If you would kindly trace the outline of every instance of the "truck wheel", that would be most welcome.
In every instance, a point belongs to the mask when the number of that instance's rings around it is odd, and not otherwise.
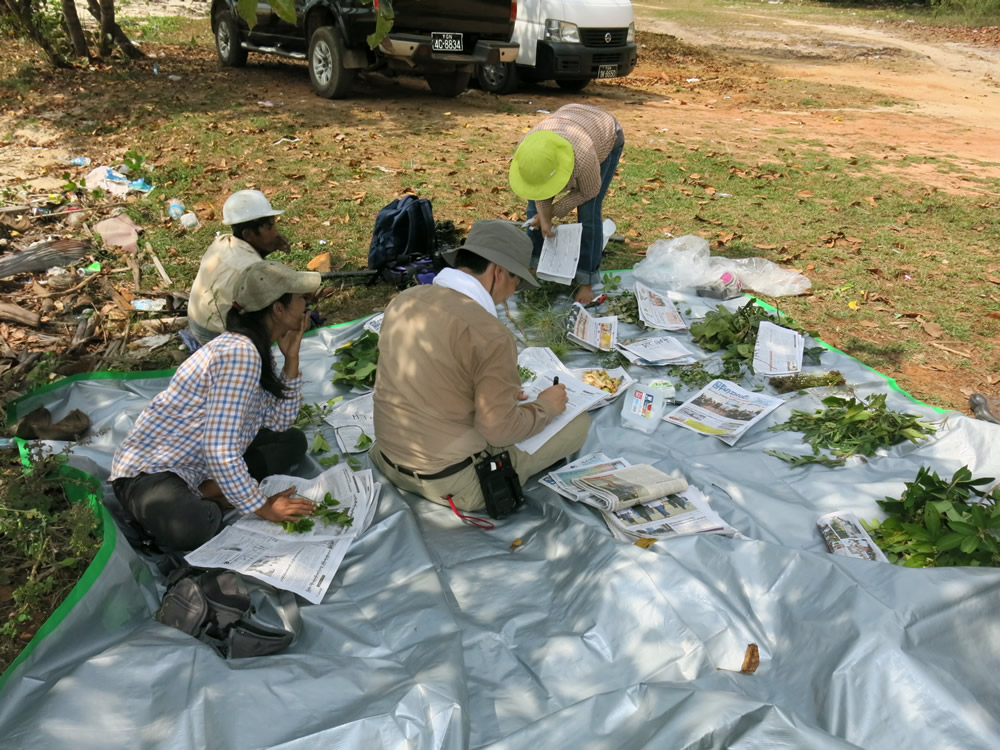
[[[586,79],[564,79],[556,81],[557,85],[562,89],[569,92],[578,92],[584,89],[592,80],[588,78]]]
[[[493,64],[477,65],[476,70],[476,76],[481,89],[488,92],[500,95],[512,93],[517,89],[519,82],[515,62],[502,62]]]
[[[344,68],[344,43],[336,29],[330,26],[316,28],[310,40],[308,58],[308,67],[312,86],[318,95],[325,98],[343,98],[349,93],[356,76],[356,70]]]
[[[425,77],[432,92],[439,96],[452,98],[457,96],[467,89],[471,76],[471,72],[457,72],[441,74],[430,74]]]
[[[216,16],[215,33],[215,39],[218,57],[223,67],[240,67],[246,64],[248,55],[247,49],[242,48],[241,43],[238,24],[232,14],[226,11],[222,11]]]

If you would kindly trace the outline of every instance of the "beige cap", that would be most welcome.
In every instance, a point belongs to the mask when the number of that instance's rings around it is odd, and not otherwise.
[[[317,291],[322,281],[321,274],[314,272],[298,272],[280,263],[272,261],[260,261],[245,267],[236,278],[233,297],[234,305],[242,311],[253,312],[264,309],[284,295],[290,293],[309,294]]]
[[[464,243],[460,248],[442,253],[443,258],[452,266],[459,249],[465,249],[490,261],[521,278],[532,287],[540,286],[530,271],[532,244],[524,230],[514,223],[503,220],[481,220],[474,223]]]

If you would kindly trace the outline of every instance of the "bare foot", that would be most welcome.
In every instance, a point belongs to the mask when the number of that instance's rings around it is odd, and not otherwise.
[[[579,303],[582,305],[589,305],[595,298],[591,285],[587,284],[578,287],[575,297],[575,302]]]

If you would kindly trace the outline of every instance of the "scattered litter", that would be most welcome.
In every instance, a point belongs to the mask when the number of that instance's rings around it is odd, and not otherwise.
[[[185,229],[192,230],[198,229],[201,225],[196,214],[192,212],[186,212],[181,217],[181,223]]]
[[[390,169],[380,165],[376,165],[376,168],[384,173],[389,174],[396,174],[396,170]]]
[[[161,298],[157,299],[140,298],[131,300],[131,307],[137,311],[152,312],[157,312],[165,310],[167,305],[166,299]]]
[[[535,111],[538,113],[546,114],[550,114],[550,110],[543,109],[539,109]]]
[[[144,348],[151,350],[158,348],[168,343],[172,339],[172,334],[159,334],[141,338],[132,342],[128,348]]]
[[[63,158],[63,161],[74,166],[86,166],[90,165],[91,161],[89,157],[73,157],[68,155]]]
[[[80,267],[76,269],[76,274],[79,276],[87,276],[101,272],[102,267],[99,261],[95,261],[88,265]]]
[[[700,78],[690,78],[686,79],[686,82],[691,83],[700,82]]]
[[[130,253],[134,254],[138,252],[138,238],[142,228],[137,226],[127,214],[121,214],[104,220],[93,226],[93,231],[100,236],[105,245],[119,247]]]
[[[159,69],[158,64],[154,63],[153,67],[153,71],[154,75],[158,75],[159,73]]]
[[[170,217],[176,219],[180,218],[184,212],[184,205],[182,201],[176,198],[172,198],[168,203],[167,211]]]
[[[182,77],[178,75],[169,75],[167,80],[174,81],[181,81]]]
[[[297,143],[300,139],[296,137],[292,136],[283,136],[283,137],[274,142],[272,145],[278,145],[282,143]]]
[[[257,104],[264,107],[271,108],[281,105],[277,104],[269,100],[257,100]]]
[[[149,184],[142,178],[130,181],[127,177],[109,166],[101,166],[92,170],[86,177],[86,185],[88,190],[93,191],[99,188],[119,197],[124,197],[129,191],[135,191],[147,193],[153,190],[153,186]]]

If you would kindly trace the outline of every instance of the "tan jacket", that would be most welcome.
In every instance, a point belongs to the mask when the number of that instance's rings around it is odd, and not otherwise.
[[[519,403],[520,380],[517,369],[517,351],[512,332],[476,302],[458,291],[431,285],[423,285],[402,291],[387,307],[380,332],[379,357],[374,396],[374,420],[377,447],[394,463],[420,472],[433,473],[459,462],[488,446],[506,447],[540,432],[556,415],[547,413],[541,403]]]
[[[231,308],[236,275],[245,267],[263,259],[259,253],[248,243],[231,235],[221,235],[215,239],[203,256],[190,293],[188,315],[198,325],[208,330],[220,333],[225,331],[225,318]]]
[[[614,116],[594,106],[579,104],[568,104],[560,108],[533,128],[529,133],[541,130],[548,130],[567,139],[572,145],[574,152],[574,168],[566,188],[567,192],[560,197],[536,202],[536,204],[552,204],[552,216],[558,218],[563,217],[582,204],[594,198],[599,194],[601,185],[600,164],[609,156],[618,138],[619,125]]]

